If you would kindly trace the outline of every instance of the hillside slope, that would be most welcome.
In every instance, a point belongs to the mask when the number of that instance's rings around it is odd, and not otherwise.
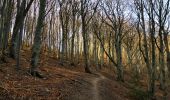
[[[28,52],[22,52],[21,67],[20,65],[21,69],[20,71],[15,70],[15,65],[16,65],[15,61],[9,58],[7,58],[8,63],[0,64],[0,99],[13,100],[37,100],[41,99],[54,100],[136,100],[136,99],[140,100],[144,100],[144,98],[145,94],[141,94],[144,92],[138,90],[134,90],[129,84],[129,82],[122,83],[117,81],[116,82],[115,76],[111,76],[111,75],[105,72],[95,72],[92,74],[88,74],[83,72],[83,67],[81,64],[75,67],[71,66],[68,64],[62,66],[59,61],[53,58],[49,57],[45,55],[41,56],[41,59],[39,69],[40,73],[42,74],[44,78],[40,78],[31,76],[29,72],[30,63],[30,53]],[[127,79],[128,73],[125,78]]]
[[[22,53],[21,66],[21,70],[19,71],[15,70],[15,65],[16,65],[14,60],[8,58],[7,60],[8,62],[4,64],[0,64],[0,99],[19,100],[32,99],[36,99],[63,100],[113,100],[114,97],[117,100],[126,100],[127,92],[128,94],[128,89],[127,89],[117,82],[109,79],[101,74],[87,74],[83,72],[79,71],[75,71],[67,69],[60,65],[55,59],[51,58],[46,58],[43,62],[41,58],[39,69],[40,68],[41,73],[44,77],[43,79],[31,76],[28,71],[30,66],[28,53]],[[81,67],[80,67],[76,69],[81,69]]]

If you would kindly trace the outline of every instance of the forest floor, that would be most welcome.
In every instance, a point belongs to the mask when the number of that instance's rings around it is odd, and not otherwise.
[[[39,68],[44,78],[39,78],[31,76],[28,71],[30,66],[30,56],[31,54],[27,51],[22,50],[21,55],[21,70],[17,71],[15,70],[16,65],[15,61],[9,58],[7,58],[8,63],[0,64],[0,100],[56,100],[145,100],[146,96],[147,96],[145,91],[146,85],[147,84],[142,84],[142,80],[140,85],[136,86],[135,86],[133,82],[130,82],[129,74],[125,72],[125,80],[127,80],[123,83],[121,82],[117,82],[114,74],[107,73],[107,72],[103,70],[99,72],[96,71],[95,70],[93,74],[88,74],[83,72],[83,66],[80,64],[75,67],[68,65],[70,64],[61,65],[59,61],[54,58],[43,55],[41,56],[41,60],[39,66]],[[156,92],[157,100],[162,100],[162,91]],[[170,89],[168,90],[166,91],[170,91]]]

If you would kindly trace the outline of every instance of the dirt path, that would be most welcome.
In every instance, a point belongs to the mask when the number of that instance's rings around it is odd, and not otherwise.
[[[81,79],[81,82],[83,82],[83,84],[77,84],[72,88],[75,89],[71,92],[72,93],[66,96],[61,100],[123,100],[115,96],[114,91],[113,93],[111,86],[110,88],[110,84],[111,82],[106,77],[100,74],[97,74],[93,76],[84,77],[86,78]]]
[[[99,83],[100,81],[104,81],[106,79],[103,75],[99,74],[99,77],[98,77],[93,80],[92,81],[93,86],[92,89],[94,91],[92,91],[94,95],[93,96],[93,100],[101,100],[99,87]]]

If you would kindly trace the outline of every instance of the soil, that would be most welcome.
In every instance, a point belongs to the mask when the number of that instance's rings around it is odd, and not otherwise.
[[[125,73],[125,83],[120,82],[116,81],[115,75],[107,72],[103,68],[102,72],[96,71],[95,71],[91,74],[84,73],[84,69],[83,64],[79,63],[78,65],[74,66],[70,66],[70,64],[66,62],[63,66],[60,64],[59,60],[56,59],[52,57],[48,57],[47,55],[42,55],[41,58],[39,65],[39,70],[43,78],[34,77],[29,73],[30,63],[30,52],[24,51],[22,51],[21,60],[21,65],[20,63],[21,70],[17,70],[15,69],[16,61],[7,57],[7,63],[0,64],[0,100],[140,100],[142,99],[137,99],[129,94],[131,93],[131,88],[129,87],[130,75],[127,73]],[[160,91],[156,93],[157,97],[157,100],[162,100],[162,93],[163,92],[158,89],[156,90]],[[142,81],[141,85],[144,90],[147,86],[145,81]],[[170,92],[169,88],[167,88],[167,93]],[[167,100],[170,96],[167,94]]]

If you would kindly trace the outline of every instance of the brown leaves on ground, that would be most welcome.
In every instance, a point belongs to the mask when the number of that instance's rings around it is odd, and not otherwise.
[[[79,98],[78,100],[86,100],[88,98],[91,100],[92,94],[92,90],[91,90],[93,86],[92,81],[97,78],[99,78],[99,76],[88,74],[81,72],[84,70],[82,64],[80,64],[75,67],[71,66],[67,64],[63,66],[60,65],[58,60],[50,57],[48,57],[45,55],[41,55],[41,59],[39,64],[39,68],[40,72],[46,78],[42,79],[31,76],[28,72],[30,65],[30,57],[31,53],[27,51],[22,51],[21,54],[21,62],[20,66],[22,70],[18,71],[15,70],[16,61],[15,61],[11,59],[7,59],[8,63],[2,64],[0,66],[0,99],[13,100],[23,100],[30,99],[35,100],[39,99],[58,100],[77,100],[77,99],[74,98]],[[116,100],[129,100],[134,99],[128,95],[132,91],[129,87],[130,76],[128,73],[125,77],[125,83],[121,83],[116,81],[115,75],[109,73],[103,69],[102,75],[106,77],[106,79],[102,80],[100,80],[98,84],[99,94],[102,98],[99,99],[104,100],[103,98],[110,100],[112,100],[112,98],[116,98]],[[141,81],[142,88],[145,90],[147,89],[147,84],[145,81]],[[161,97],[162,93],[158,91],[158,92],[155,94]]]
[[[17,71],[15,68],[16,66],[16,61],[13,60],[9,58],[7,59],[8,63],[2,64],[0,66],[0,99],[20,100],[31,99],[36,99],[63,100],[69,100],[72,96],[74,100],[74,96],[78,93],[80,93],[80,97],[84,94],[82,93],[87,93],[88,96],[91,97],[89,91],[93,86],[90,81],[97,76],[88,74],[81,72],[83,71],[83,67],[82,66],[74,67],[68,69],[68,66],[60,66],[60,65],[57,60],[53,58],[47,57],[44,55],[41,56],[41,59],[39,65],[39,69],[45,78],[43,79],[31,76],[29,72],[28,72],[30,65],[30,57],[31,53],[29,52],[22,51],[21,54],[21,62],[20,66],[22,70]],[[101,85],[103,89],[106,85],[103,86]]]

